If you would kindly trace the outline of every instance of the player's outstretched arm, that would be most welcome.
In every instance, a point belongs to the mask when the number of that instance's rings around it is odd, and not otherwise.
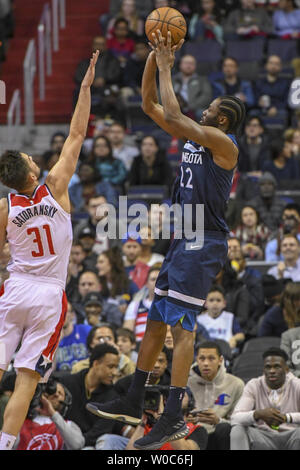
[[[8,218],[8,207],[7,200],[6,198],[2,198],[1,200],[0,198],[0,253],[1,253],[5,244],[6,240],[6,229]]]
[[[55,166],[52,168],[47,177],[46,182],[49,186],[55,198],[59,198],[65,194],[68,190],[68,184],[76,169],[81,148],[86,135],[91,105],[91,93],[90,89],[95,77],[95,66],[97,62],[99,54],[98,50],[91,58],[89,67],[82,82],[78,99],[74,113],[71,121],[69,135],[65,142],[59,159]]]
[[[217,128],[210,126],[202,126],[182,113],[179,106],[173,87],[171,75],[171,70],[174,63],[174,47],[171,46],[171,35],[169,31],[167,41],[162,36],[159,30],[154,40],[154,44],[153,48],[155,52],[157,65],[159,70],[159,82],[164,118],[165,122],[173,129],[173,135],[180,136],[184,136],[186,140],[191,140],[211,150],[214,156],[214,161],[224,168],[231,169],[235,166],[237,158],[237,148],[226,134]]]

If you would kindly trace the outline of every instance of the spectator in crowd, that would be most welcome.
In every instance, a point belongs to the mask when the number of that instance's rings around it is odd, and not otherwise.
[[[259,214],[260,220],[263,220],[265,225],[268,227],[271,232],[278,228],[283,210],[286,204],[275,194],[277,185],[276,180],[272,174],[268,172],[264,172],[261,176],[258,181],[259,187],[259,194],[248,202],[257,210]]]
[[[211,85],[207,77],[199,75],[197,72],[197,63],[196,59],[193,55],[187,54],[181,57],[178,65],[179,71],[172,78],[174,92],[180,99],[182,111],[186,114],[193,116],[197,119],[201,119],[203,111],[206,109],[212,100],[212,90]]]
[[[140,342],[144,335],[146,328],[147,318],[150,307],[154,298],[154,292],[156,280],[159,273],[160,267],[155,265],[150,268],[148,272],[146,285],[138,299],[134,298],[130,303],[125,313],[123,326],[134,332],[135,336],[136,342]]]
[[[281,278],[290,279],[293,281],[300,281],[300,243],[298,239],[295,235],[291,234],[287,234],[283,236],[280,247],[283,260],[273,267],[268,270],[268,274],[273,275],[277,279],[283,279]]]
[[[269,55],[265,64],[266,76],[262,78],[258,78],[255,84],[255,88],[256,102],[262,116],[271,117],[279,116],[280,117],[286,117],[287,102],[290,84],[289,80],[280,76],[282,69],[282,61],[280,57],[276,55]]]
[[[66,414],[72,403],[72,396],[66,387],[61,383],[51,378],[45,386],[39,385],[31,402],[26,419],[21,429],[15,445],[16,450],[79,450],[84,446],[85,440],[80,428],[76,423],[65,419]]]
[[[45,162],[46,164],[52,156],[52,155],[56,153],[60,155],[62,149],[66,139],[67,135],[63,132],[58,131],[54,133],[51,137],[50,142],[50,149],[43,153],[42,157]]]
[[[119,18],[124,18],[128,23],[129,30],[129,34],[132,38],[136,40],[136,39],[144,34],[144,21],[142,17],[138,13],[136,7],[136,0],[123,0],[120,6],[118,13],[112,18],[110,20],[107,26],[107,32],[106,34],[108,38],[112,37],[113,33],[113,29],[116,22]]]
[[[113,157],[122,161],[128,172],[131,167],[133,161],[135,157],[139,154],[139,148],[135,145],[130,145],[126,144],[125,140],[126,136],[126,129],[124,125],[120,122],[114,122],[110,127],[108,133],[108,137],[110,141],[112,147]]]
[[[264,9],[260,9],[255,6],[255,0],[241,0],[240,7],[230,12],[228,16],[225,19],[224,28],[225,38],[228,39],[251,38],[257,36],[264,36],[272,33],[272,21],[268,14]]]
[[[238,346],[244,341],[245,337],[244,333],[242,331],[238,321],[235,317],[234,314],[225,310],[226,305],[224,289],[220,286],[212,286],[207,295],[204,307],[205,309],[201,314],[197,316],[197,322],[205,327],[211,339],[221,339],[227,342],[232,350],[237,351]]]
[[[59,379],[68,389],[72,396],[72,404],[67,413],[66,418],[71,420],[79,426],[85,439],[85,447],[91,449],[95,448],[97,439],[103,434],[108,433],[114,434],[115,432],[120,435],[123,426],[111,420],[101,419],[91,414],[86,408],[86,403],[95,401],[106,402],[116,398],[117,394],[114,389],[113,382],[117,372],[119,359],[118,350],[113,346],[105,342],[94,347],[89,359],[89,367],[84,369],[77,373],[61,375]]]
[[[116,207],[118,203],[116,190],[109,181],[104,179],[92,165],[84,162],[80,166],[78,171],[79,181],[71,186],[69,189],[69,195],[73,211],[78,212],[82,211],[84,212],[88,211],[88,205],[90,198],[94,198],[100,196],[104,196],[108,203],[112,204]]]
[[[0,63],[6,60],[6,52],[8,45],[8,39],[14,36],[15,25],[14,14],[14,9],[11,0],[0,0]]]
[[[299,4],[297,9],[296,2],[293,0],[280,0],[279,5],[279,9],[276,10],[273,15],[273,23],[274,33],[283,39],[295,39],[300,37],[300,13]]]
[[[127,172],[123,162],[118,159],[113,157],[113,151],[111,143],[108,137],[100,135],[94,139],[94,141],[91,153],[89,157],[89,161],[95,166],[101,176],[102,180],[111,184],[117,189],[119,193],[123,191],[123,185],[125,181],[127,176]]]
[[[291,149],[292,155],[297,161],[299,164],[300,158],[300,130],[291,128],[288,128],[284,133],[284,140],[290,143],[291,145]]]
[[[231,450],[299,450],[300,430],[300,381],[288,371],[287,362],[288,357],[284,351],[279,348],[271,348],[263,353],[264,365],[263,376],[251,379],[246,385],[242,395],[232,415],[231,421],[232,425],[231,436]]]
[[[299,300],[298,303],[298,309],[295,316],[295,328],[290,328],[286,331],[282,333],[281,338],[280,348],[285,351],[288,357],[287,364],[289,368],[290,372],[292,372],[296,377],[300,378],[300,327]]]
[[[202,426],[193,423],[193,419],[190,413],[192,410],[194,403],[194,399],[188,387],[187,386],[182,403],[182,411],[184,419],[190,431],[188,435],[181,439],[164,444],[159,450],[186,450],[184,451],[193,450],[205,450],[207,445],[207,432]],[[141,422],[136,428],[126,447],[126,450],[137,450],[134,446],[134,442],[145,435],[148,434],[164,409],[164,399],[163,392],[154,389],[155,396],[157,396],[157,399],[153,399],[153,391],[151,397],[153,401],[151,404],[151,399],[146,403]],[[146,408],[148,404],[149,409]],[[152,403],[155,400],[155,404]]]
[[[173,336],[171,330],[171,326],[169,325],[167,325],[166,335],[164,345],[169,351],[170,355],[170,361],[168,365],[168,367],[171,371],[172,364],[172,360],[174,345],[174,341]]]
[[[150,267],[158,263],[162,263],[164,260],[164,256],[160,254],[153,252],[153,248],[155,243],[152,237],[152,231],[151,226],[141,227],[140,231],[141,243],[141,252],[138,259],[145,264]]]
[[[150,48],[145,40],[140,39],[135,42],[135,50],[128,60],[124,69],[122,88],[121,91],[123,101],[124,99],[125,106],[130,98],[134,99],[135,101],[140,102],[141,100],[141,91],[142,77],[146,61],[148,56],[151,49]]]
[[[232,95],[237,97],[242,100],[247,108],[253,107],[255,103],[254,93],[253,91],[251,82],[247,80],[242,80],[239,78],[238,71],[239,68],[238,63],[234,58],[230,57],[225,57],[223,61],[222,67],[223,77],[220,79],[212,82],[213,90],[213,99],[223,95]]]
[[[105,299],[114,299],[120,309],[124,314],[127,307],[127,302],[129,303],[133,296],[138,290],[138,286],[131,280],[129,278],[126,272],[120,250],[117,247],[103,252],[98,256],[97,265],[96,265],[102,288],[101,292]]]
[[[300,294],[300,282],[287,282],[281,297],[280,305],[274,305],[266,312],[264,316],[258,331],[258,336],[272,336],[281,337],[282,333],[286,331],[289,328],[295,328],[297,321],[297,314],[299,306]]]
[[[269,137],[266,135],[264,125],[262,119],[258,116],[249,116],[246,120],[244,134],[238,139],[239,147],[239,161],[238,165],[239,171],[253,174],[254,176],[261,175],[262,167],[263,163],[269,160],[271,157]]]
[[[123,328],[118,328],[116,333],[117,339],[117,345],[119,349],[120,352],[124,354],[136,364],[138,353],[137,355],[136,346],[136,340],[133,331],[129,330],[128,328],[122,327]]]
[[[195,399],[195,422],[204,426],[208,433],[208,441],[207,450],[229,450],[230,446],[230,418],[235,406],[242,394],[244,385],[243,381],[239,378],[227,373],[224,364],[224,359],[218,344],[212,341],[206,341],[196,345],[196,362],[192,365],[187,385],[190,389]]]
[[[173,180],[172,171],[164,153],[160,149],[157,139],[152,135],[147,135],[142,138],[140,146],[140,153],[134,160],[129,175],[129,186],[146,185],[166,185],[170,190]]]
[[[86,346],[86,341],[88,334],[91,329],[91,325],[77,324],[76,321],[76,316],[71,304],[68,302],[67,312],[65,321],[62,330],[61,338],[57,350],[55,358],[55,366],[57,371],[71,371],[73,365],[77,362],[88,357],[88,352]]]
[[[266,244],[271,234],[269,229],[264,224],[260,222],[257,210],[249,205],[245,205],[241,212],[240,223],[237,228],[233,232],[235,237],[239,240],[243,256],[247,259],[254,260],[264,260],[264,253]]]
[[[86,227],[82,228],[80,232],[78,234],[78,239],[82,246],[86,254],[86,257],[84,261],[87,270],[88,269],[95,270],[96,263],[97,259],[97,255],[93,249],[95,245],[96,241],[96,231],[94,230],[90,227],[86,226]]]
[[[122,2],[124,0],[110,0],[109,5],[109,12],[104,14],[100,16],[99,20],[102,30],[105,34],[109,20],[117,15],[121,8]],[[148,15],[156,6],[153,6],[153,0],[143,0],[143,2],[137,1],[136,4],[136,9],[139,16],[145,19]]]
[[[133,373],[135,369],[135,363],[131,359],[121,352],[120,352],[116,343],[116,333],[111,323],[101,323],[91,329],[87,338],[86,344],[90,356],[93,350],[99,343],[101,344],[105,342],[111,345],[116,348],[119,353],[117,369],[114,375],[113,381],[116,381]],[[73,374],[80,372],[80,371],[89,367],[89,357],[75,364],[71,372]]]
[[[262,166],[262,170],[270,173],[274,176],[276,180],[278,185],[282,189],[289,189],[294,184],[294,180],[298,180],[300,175],[300,171],[299,162],[293,157],[292,152],[292,144],[284,139],[272,142],[271,147],[271,160],[263,162]]]
[[[149,270],[149,266],[138,259],[142,250],[141,246],[142,242],[140,235],[136,239],[127,232],[122,239],[122,247],[123,259],[126,272],[130,279],[141,289],[146,283]]]
[[[103,322],[108,322],[115,327],[120,327],[123,322],[123,316],[117,305],[113,302],[109,301],[103,299],[101,292],[89,292],[84,298],[83,302],[84,306],[84,311],[86,319],[86,323],[92,326],[96,326]]]
[[[76,314],[77,318],[77,323],[83,323],[85,320],[84,299],[89,292],[101,292],[102,287],[98,276],[95,271],[86,270],[80,274],[78,282],[78,290],[75,297],[75,293],[72,301],[72,305]]]
[[[87,269],[85,262],[87,255],[82,245],[78,240],[74,239],[72,244],[70,256],[68,266],[68,271],[66,283],[66,293],[67,297],[71,303],[78,298],[78,284],[81,273]]]
[[[200,0],[199,4],[195,8],[196,11],[191,16],[188,26],[188,33],[190,40],[195,41],[206,39],[215,39],[222,45],[224,44],[223,37],[223,29],[221,25],[221,17],[219,9],[216,4],[216,0]]]
[[[264,313],[273,306],[280,306],[281,299],[282,293],[285,287],[285,285],[288,281],[281,279],[276,279],[275,277],[265,273],[262,277],[262,281],[264,296]]]
[[[93,52],[99,49],[101,56],[101,60],[96,64],[95,71],[95,77],[94,82],[91,88],[92,104],[92,112],[99,111],[104,115],[109,112],[111,113],[113,107],[116,111],[118,108],[118,91],[121,84],[121,68],[118,60],[111,51],[107,49],[106,38],[103,36],[94,36],[92,44],[92,48]],[[73,103],[76,103],[82,80],[89,65],[89,58],[87,59],[83,59],[77,66],[74,78],[76,85],[73,97]]]
[[[165,205],[161,204],[161,205],[152,204],[149,211],[148,216],[148,221],[152,228],[154,235],[154,241],[153,252],[161,254],[164,256],[166,256],[171,242],[172,234],[171,220]],[[163,234],[165,227],[167,230],[168,236],[164,236]]]
[[[124,18],[119,17],[115,22],[111,33],[111,37],[107,41],[107,48],[119,61],[122,70],[124,68],[128,59],[133,54],[135,47],[135,42],[130,36],[129,26],[128,21]]]
[[[265,260],[269,262],[284,260],[280,251],[281,242],[283,235],[288,234],[292,234],[296,236],[300,242],[300,206],[295,203],[290,203],[285,206],[283,211],[282,216],[278,225],[279,227],[275,233],[273,238],[267,243],[265,251]]]

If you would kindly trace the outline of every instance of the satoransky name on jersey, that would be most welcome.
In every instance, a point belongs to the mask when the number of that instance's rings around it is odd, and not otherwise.
[[[41,204],[43,205],[32,207],[33,208],[28,208],[20,212],[12,221],[13,223],[19,227],[23,227],[21,226],[28,220],[33,217],[38,216],[47,216],[53,218],[58,209],[52,206],[44,204]]]

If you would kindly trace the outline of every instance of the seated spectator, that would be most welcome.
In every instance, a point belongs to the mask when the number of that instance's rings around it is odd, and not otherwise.
[[[117,345],[119,349],[120,352],[126,355],[130,360],[136,364],[137,360],[138,354],[136,350],[136,340],[133,331],[123,327],[124,328],[118,328],[117,332],[116,333],[117,341]]]
[[[269,55],[265,64],[266,76],[262,78],[258,78],[255,84],[256,107],[258,106],[261,116],[269,117],[273,117],[277,116],[286,117],[287,113],[287,101],[289,92],[290,82],[288,79],[280,76],[282,69],[282,61],[280,57],[276,55]]]
[[[183,438],[171,442],[167,442],[158,449],[161,450],[186,450],[205,450],[207,445],[207,432],[202,426],[193,423],[193,418],[191,414],[194,403],[194,399],[191,392],[187,386],[182,403],[182,413],[187,426],[189,430],[189,434]],[[127,445],[125,450],[136,450],[134,443],[149,433],[161,414],[163,413],[165,401],[164,392],[154,388],[149,390],[150,400],[146,402],[143,412],[141,424],[137,426]],[[155,397],[157,397],[155,404],[153,402]],[[147,409],[147,404],[149,403],[149,409]]]
[[[283,260],[273,267],[268,270],[268,274],[273,275],[277,279],[290,279],[293,281],[300,281],[300,243],[298,239],[295,235],[287,234],[283,236],[280,247]]]
[[[58,371],[71,371],[73,365],[83,359],[88,358],[88,352],[86,346],[86,341],[88,334],[91,329],[91,325],[77,324],[76,321],[76,316],[71,304],[68,301],[68,305],[66,317],[62,330],[61,338],[57,350],[55,358],[55,369]]]
[[[148,215],[148,221],[151,226],[152,230],[154,234],[154,241],[153,252],[166,256],[170,246],[172,235],[172,230],[170,216],[167,211],[166,206],[162,205],[151,204],[150,209]],[[163,236],[165,227],[168,234],[170,229],[170,236]]]
[[[238,140],[239,148],[239,158],[238,167],[240,172],[254,173],[254,176],[259,175],[262,170],[262,165],[271,158],[270,145],[269,137],[266,135],[263,122],[259,116],[249,116],[246,121],[244,133]]]
[[[84,261],[87,256],[86,252],[84,250],[82,244],[77,240],[75,238],[72,244],[70,256],[68,266],[67,278],[66,283],[66,293],[67,297],[71,303],[78,298],[78,283],[81,273],[87,269],[87,267],[84,262]]]
[[[94,139],[92,150],[89,157],[89,160],[92,164],[98,171],[101,176],[102,180],[111,184],[117,189],[119,193],[123,191],[123,185],[125,181],[127,176],[127,172],[125,167],[122,161],[118,159],[113,157],[113,152],[111,143],[108,137],[102,136],[100,135]]]
[[[246,384],[244,391],[231,417],[232,428],[231,433],[231,450],[299,450],[300,428],[300,381],[288,371],[286,353],[279,348],[271,348],[263,353],[264,365],[264,371],[263,376],[252,379]]]
[[[219,286],[212,286],[207,295],[204,306],[204,310],[201,314],[197,316],[197,322],[205,327],[211,339],[221,339],[227,342],[232,350],[237,350],[238,346],[245,340],[245,336],[241,329],[238,321],[235,317],[234,314],[225,310],[226,305],[224,289]]]
[[[64,419],[72,402],[72,396],[66,387],[61,383],[51,378],[47,384],[38,386],[29,408],[27,416],[21,429],[15,445],[16,450],[79,450],[84,446],[85,440],[81,430],[75,422]]]
[[[195,399],[195,406],[194,423],[200,424],[208,431],[208,443],[207,450],[229,450],[230,446],[230,418],[235,406],[242,394],[244,385],[241,379],[226,372],[224,364],[224,359],[218,344],[212,341],[206,341],[196,345],[196,362],[192,365],[187,385],[190,389]]]
[[[147,58],[151,50],[149,46],[145,40],[140,39],[136,41],[134,53],[129,58],[124,69],[123,79],[121,91],[122,98],[126,107],[128,100],[133,97],[137,102],[141,102],[141,92],[142,78]]]
[[[117,394],[114,389],[113,382],[117,373],[119,358],[118,351],[112,344],[104,343],[94,347],[90,356],[88,368],[86,368],[77,373],[61,375],[59,379],[68,389],[72,396],[72,404],[67,413],[66,418],[71,420],[79,426],[85,439],[85,447],[95,449],[97,439],[102,435],[106,433],[117,434],[121,434],[123,426],[112,420],[108,420],[97,417],[90,413],[86,408],[87,403],[97,401],[104,403],[116,398]]]
[[[138,260],[144,263],[150,267],[158,263],[162,263],[164,260],[164,256],[160,254],[153,252],[153,248],[155,243],[152,237],[152,232],[151,225],[147,227],[141,227],[140,231],[141,243],[141,252],[138,258]]]
[[[296,236],[300,242],[300,206],[295,203],[290,203],[285,206],[283,211],[278,230],[274,233],[274,237],[267,243],[265,251],[265,259],[269,262],[273,261],[277,261],[284,260],[280,251],[281,241],[284,234],[291,234]]]
[[[258,336],[272,336],[281,337],[282,333],[286,331],[289,328],[293,328],[296,326],[296,322],[295,318],[297,317],[298,306],[300,298],[300,293],[299,282],[287,282],[281,297],[280,305],[273,305],[265,314],[258,330]]]
[[[288,281],[282,279],[278,280],[273,276],[265,273],[262,277],[262,281],[264,296],[264,313],[273,306],[280,306],[281,299],[282,295],[285,285]]]
[[[138,13],[136,7],[136,0],[123,0],[120,6],[118,13],[108,22],[106,36],[107,34],[107,38],[111,38],[113,35],[113,29],[116,22],[119,18],[123,18],[128,21],[129,34],[135,41],[138,37],[143,36],[144,32],[144,21],[142,17]]]
[[[241,245],[242,254],[244,255],[245,259],[256,260],[263,260],[265,247],[267,242],[270,237],[270,231],[264,224],[259,222],[259,215],[256,209],[247,204],[241,211],[241,224],[233,231],[234,235],[239,241]]]
[[[83,302],[84,310],[86,321],[84,322],[93,327],[98,325],[103,322],[108,322],[117,328],[121,326],[123,322],[123,316],[117,305],[111,301],[104,300],[102,296],[101,292],[90,292],[84,297]]]
[[[173,75],[172,80],[174,91],[179,100],[181,109],[184,114],[196,119],[201,119],[203,111],[207,108],[212,100],[212,87],[207,77],[200,75],[197,71],[197,63],[196,59],[193,55],[187,54],[181,57],[178,66],[179,71]]]
[[[109,5],[109,12],[101,15],[99,19],[102,31],[105,33],[107,29],[107,27],[109,20],[117,15],[121,8],[123,0],[110,0]],[[153,9],[158,7],[154,6],[152,0],[143,0],[143,2],[137,1],[136,4],[136,9],[139,16],[145,19]]]
[[[292,155],[299,164],[300,158],[300,130],[291,128],[287,129],[284,133],[284,140],[290,143],[291,145],[291,149]]]
[[[97,255],[93,249],[96,242],[96,231],[94,230],[90,227],[86,226],[86,227],[82,228],[80,232],[78,234],[78,239],[82,246],[86,254],[85,260],[84,261],[86,268],[94,271],[96,267],[97,257]]]
[[[253,91],[251,82],[247,80],[240,80],[238,73],[238,62],[234,58],[230,57],[225,57],[222,66],[223,78],[215,81],[212,83],[213,91],[213,100],[223,95],[233,95],[242,100],[246,107],[249,108],[253,107],[255,103],[254,93]]]
[[[273,15],[273,23],[274,33],[281,38],[286,39],[294,39],[300,37],[300,8],[296,6],[296,2],[293,0],[280,0],[279,5],[279,9],[276,10]]]
[[[272,33],[272,21],[267,13],[264,9],[260,9],[255,6],[255,0],[241,0],[240,7],[230,12],[224,23],[224,28],[225,38],[229,39],[250,38],[257,36],[265,36]]]
[[[124,313],[130,300],[131,300],[134,294],[138,291],[138,287],[128,276],[125,269],[120,250],[117,247],[103,252],[98,256],[97,265],[96,265],[102,288],[101,293],[105,299],[114,299],[120,310]]]
[[[130,234],[128,233],[122,237],[122,242],[123,246],[122,247],[123,259],[126,272],[130,279],[141,289],[146,283],[149,270],[149,266],[143,262],[139,261],[139,257],[141,253],[142,248],[140,247],[142,242],[140,237],[136,238],[132,238]]]
[[[121,83],[121,69],[119,61],[110,50],[108,50],[105,37],[101,36],[97,36],[93,38],[92,47],[92,53],[99,49],[101,56],[101,60],[98,61],[95,68],[95,78],[91,90],[91,107],[93,113],[100,111],[104,115],[112,112],[113,108],[115,113],[119,109],[118,102],[118,94]],[[73,96],[73,104],[76,105],[81,84],[89,65],[90,59],[86,58],[81,61],[77,66],[74,78],[76,85]]]
[[[65,133],[59,131],[54,133],[51,137],[50,142],[50,149],[43,153],[42,157],[45,162],[46,164],[50,158],[54,153],[58,153],[60,155],[61,152],[64,144],[67,137]]]
[[[139,150],[137,146],[131,145],[126,145],[125,140],[126,132],[125,127],[122,123],[118,122],[114,122],[110,127],[108,133],[108,137],[110,141],[112,147],[113,157],[122,161],[128,172],[131,167],[133,161],[135,157],[139,154]]]
[[[296,323],[295,321],[296,326],[294,328],[290,328],[286,331],[282,333],[281,338],[280,348],[285,351],[288,357],[287,364],[291,373],[300,379],[300,363],[299,356],[300,334],[300,320],[299,311],[298,309],[296,319],[295,317]]]
[[[295,183],[291,180],[298,180],[300,175],[300,171],[299,162],[293,157],[292,152],[292,145],[290,142],[283,140],[272,142],[271,147],[271,160],[265,161],[262,165],[262,170],[270,173],[274,176],[277,182],[281,189],[288,189]]]
[[[107,343],[111,345],[116,348],[119,353],[119,358],[117,366],[117,371],[115,372],[113,380],[114,382],[133,373],[135,370],[135,363],[131,359],[121,352],[120,352],[116,343],[116,335],[115,331],[110,323],[101,323],[91,329],[86,342],[87,349],[89,353],[89,356],[91,356],[93,349],[98,345],[103,343]],[[80,371],[89,367],[89,357],[75,364],[71,372],[73,374],[80,372]]]
[[[144,288],[140,291],[141,295],[137,294],[135,298],[129,304],[125,313],[123,326],[128,329],[134,332],[135,336],[136,342],[140,342],[144,335],[146,328],[147,318],[154,296],[155,283],[159,273],[160,266],[154,266],[150,268],[148,272],[146,286],[145,284],[146,289]]]
[[[88,205],[90,198],[94,198],[100,196],[104,196],[109,204],[113,204],[116,208],[118,204],[117,192],[113,186],[109,181],[105,181],[90,163],[82,163],[80,166],[78,171],[79,181],[71,186],[69,189],[69,195],[73,212],[84,212],[88,211]]]
[[[111,37],[107,41],[107,48],[119,61],[121,67],[123,70],[129,58],[133,53],[135,48],[135,42],[130,36],[129,25],[128,21],[124,18],[119,17],[115,22],[114,26],[111,32]]]
[[[216,0],[200,0],[200,5],[195,7],[196,11],[192,15],[189,22],[188,28],[188,32],[190,40],[195,41],[206,39],[216,39],[219,43],[223,45],[223,30],[221,24],[221,17],[219,9],[216,4]]]
[[[101,292],[102,287],[98,276],[95,271],[86,270],[80,274],[78,281],[78,290],[75,297],[75,293],[72,301],[72,305],[76,314],[77,318],[77,323],[83,323],[85,320],[84,300],[84,299],[89,292]]]
[[[134,160],[129,175],[129,186],[144,185],[165,185],[170,189],[173,182],[172,170],[165,156],[160,149],[158,141],[151,135],[147,135],[142,138],[140,146],[140,154]]]
[[[255,197],[249,201],[249,204],[255,208],[259,214],[260,220],[263,220],[265,225],[272,231],[277,230],[280,222],[282,213],[284,208],[286,204],[278,197],[276,195],[276,189],[277,185],[276,180],[272,174],[268,172],[264,172],[261,176],[258,181],[259,187],[259,194]]]

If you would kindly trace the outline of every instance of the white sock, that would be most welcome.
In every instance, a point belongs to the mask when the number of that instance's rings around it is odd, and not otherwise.
[[[11,450],[16,440],[16,436],[15,436],[2,432],[0,436],[0,450]]]

